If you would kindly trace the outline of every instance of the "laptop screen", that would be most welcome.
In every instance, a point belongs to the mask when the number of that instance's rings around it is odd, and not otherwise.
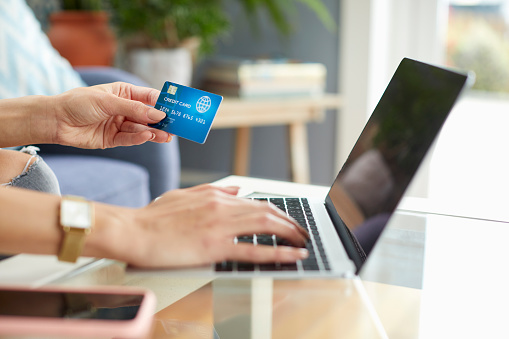
[[[369,253],[399,202],[441,128],[467,80],[467,75],[461,74],[408,59],[403,59],[342,168],[329,191],[326,202],[329,212],[336,213],[358,240],[365,253]]]

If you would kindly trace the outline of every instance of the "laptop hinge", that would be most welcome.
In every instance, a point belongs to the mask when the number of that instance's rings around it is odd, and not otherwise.
[[[356,267],[356,273],[358,273],[363,265],[367,258],[366,254],[361,245],[355,236],[346,225],[341,218],[334,207],[331,199],[328,194],[325,203],[326,210],[330,217],[333,223],[337,233],[347,253],[347,254],[354,263]]]

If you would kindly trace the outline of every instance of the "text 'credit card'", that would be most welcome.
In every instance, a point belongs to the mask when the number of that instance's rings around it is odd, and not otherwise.
[[[161,93],[154,108],[161,110],[166,113],[166,117],[158,123],[148,125],[151,127],[157,128],[186,139],[203,144],[206,140],[215,117],[223,98],[222,96],[167,81],[162,88]]]

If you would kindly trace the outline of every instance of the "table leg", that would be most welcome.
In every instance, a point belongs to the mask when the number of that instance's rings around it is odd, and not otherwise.
[[[241,176],[247,176],[249,172],[250,147],[251,131],[251,127],[238,127],[236,130],[235,145],[234,157],[233,170],[233,174]]]
[[[298,183],[309,184],[310,180],[309,166],[308,145],[306,124],[302,122],[290,123],[288,127],[289,145],[290,155],[291,177],[293,181]]]

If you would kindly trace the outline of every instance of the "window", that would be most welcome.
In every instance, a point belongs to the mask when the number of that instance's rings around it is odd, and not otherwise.
[[[477,216],[492,217],[507,208],[500,206],[506,199],[509,184],[505,179],[509,170],[509,163],[504,155],[509,136],[506,131],[509,124],[509,50],[509,0],[448,0],[448,13],[446,59],[447,65],[476,72],[476,80],[471,91],[467,92],[454,109],[440,136],[439,142],[431,160],[428,197],[444,201],[450,201],[450,205],[462,206],[464,213]]]
[[[460,0],[449,0],[449,18],[447,38],[447,63],[451,66],[474,71],[476,75],[476,82],[473,88],[480,91],[509,93],[509,0]]]

